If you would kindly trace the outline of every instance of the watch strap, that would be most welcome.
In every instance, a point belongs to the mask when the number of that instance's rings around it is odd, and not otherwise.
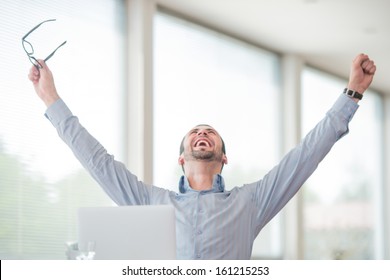
[[[346,88],[345,88],[343,92],[343,93],[352,98],[356,98],[360,100],[363,98],[363,94],[360,93],[356,91]]]

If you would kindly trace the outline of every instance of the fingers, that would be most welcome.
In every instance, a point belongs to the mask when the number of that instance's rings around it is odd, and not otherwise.
[[[358,54],[360,55],[356,56],[353,62],[353,64],[358,65],[360,66],[363,62],[364,61],[368,59],[369,59],[368,55],[362,54]]]
[[[362,68],[365,73],[373,75],[374,73],[375,75],[376,68],[376,64],[375,66],[374,61],[367,59],[366,61],[365,59],[361,65]]]
[[[42,67],[42,68],[39,69],[41,77],[46,78],[48,78],[52,76],[52,74],[49,68],[45,62],[44,60],[39,59],[38,61]]]
[[[34,83],[38,81],[40,77],[40,73],[38,69],[34,66],[33,65],[30,69],[28,76],[29,79]]]
[[[375,74],[376,70],[376,66],[373,60],[370,59],[368,55],[363,54],[359,54],[354,60],[353,63],[356,68],[361,67],[364,72],[364,73],[372,75]]]
[[[39,69],[47,70],[48,68],[44,60],[40,59],[36,60],[39,62],[40,66],[41,66],[43,67]]]
[[[39,68],[36,66],[32,66],[27,77],[34,83],[38,82],[41,77],[43,78],[47,77],[48,73],[49,75],[51,74],[50,70],[44,60],[39,59],[38,61],[40,65]],[[40,67],[41,66],[43,67]]]

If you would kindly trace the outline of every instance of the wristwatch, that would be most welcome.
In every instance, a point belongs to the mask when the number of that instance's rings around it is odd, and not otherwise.
[[[343,92],[343,93],[352,98],[356,98],[360,100],[363,98],[363,94],[360,93],[356,91],[346,88],[345,88]]]

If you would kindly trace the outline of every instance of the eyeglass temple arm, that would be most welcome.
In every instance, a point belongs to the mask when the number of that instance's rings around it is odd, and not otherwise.
[[[26,35],[22,37],[22,40],[26,40],[24,39],[26,38],[34,31],[44,23],[47,22],[52,21],[56,21],[56,19],[48,19],[50,20],[46,20],[42,22],[29,31]]]
[[[50,54],[44,59],[44,63],[45,62],[50,59],[59,48],[66,44],[67,41],[65,41],[60,45]]]

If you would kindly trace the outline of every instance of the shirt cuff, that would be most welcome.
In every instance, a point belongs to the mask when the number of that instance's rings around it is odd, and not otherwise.
[[[62,122],[73,115],[69,108],[67,106],[62,99],[58,99],[58,100],[48,107],[45,113],[45,117],[56,127]]]
[[[349,97],[344,94],[341,94],[340,96],[334,104],[331,110],[336,112],[342,116],[343,118],[349,122],[353,117],[359,106],[353,99]]]

